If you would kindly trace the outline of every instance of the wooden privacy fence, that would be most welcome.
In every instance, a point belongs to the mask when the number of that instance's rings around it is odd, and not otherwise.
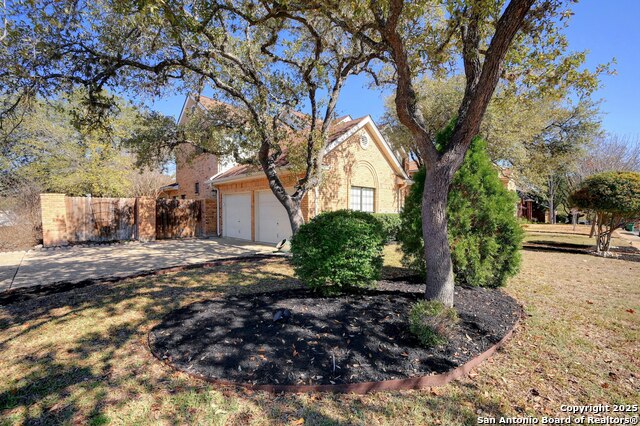
[[[131,240],[136,239],[136,198],[104,198],[82,197],[65,197],[67,238],[69,242],[97,242]]]
[[[208,237],[216,234],[216,200],[156,200],[152,198],[107,198],[85,197],[67,197],[63,194],[40,194],[44,247],[57,246],[85,242],[101,242],[135,240],[147,241],[162,238]]]
[[[198,200],[158,199],[156,202],[156,238],[161,239],[166,239],[192,237],[199,236],[202,232],[201,226],[203,205],[203,200]]]

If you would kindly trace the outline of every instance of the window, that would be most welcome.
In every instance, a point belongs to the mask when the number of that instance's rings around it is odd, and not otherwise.
[[[374,212],[374,188],[356,187],[351,187],[350,208],[352,210],[362,211],[367,212]]]
[[[195,194],[199,194],[200,192],[199,182],[195,182]]]

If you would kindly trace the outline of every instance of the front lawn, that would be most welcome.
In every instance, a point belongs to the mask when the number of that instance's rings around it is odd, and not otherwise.
[[[595,248],[596,242],[595,237],[589,237],[591,227],[587,225],[578,225],[574,228],[572,225],[560,224],[556,225],[546,224],[529,224],[524,226],[525,234],[524,242],[548,245],[573,246],[581,246],[585,248]],[[611,243],[612,247],[631,247],[631,242],[625,239],[619,237],[614,233]]]
[[[147,333],[164,315],[177,307],[222,293],[233,293],[292,287],[299,285],[284,260],[232,263],[214,268],[124,281],[116,284],[101,284],[0,308],[0,412],[1,424],[41,423],[140,424],[303,424],[358,424],[476,424],[476,416],[559,414],[560,404],[636,403],[640,387],[639,312],[640,308],[639,263],[583,255],[524,251],[522,272],[509,282],[506,291],[524,304],[529,317],[506,348],[463,380],[431,390],[355,395],[277,395],[216,387],[173,371],[157,362],[147,350]],[[392,248],[387,248],[387,266],[399,268],[398,257]]]

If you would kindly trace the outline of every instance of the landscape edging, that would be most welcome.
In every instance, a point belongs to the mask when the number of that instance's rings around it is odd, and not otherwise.
[[[511,338],[523,317],[523,313],[521,309],[519,317],[502,339],[480,354],[461,365],[445,373],[400,379],[342,384],[302,385],[285,385],[251,384],[213,378],[178,367],[163,359],[153,350],[150,340],[151,329],[147,335],[147,346],[151,354],[159,361],[173,370],[210,383],[225,386],[231,386],[258,391],[264,391],[272,393],[297,393],[318,392],[363,394],[380,391],[414,390],[442,386],[465,376],[484,361],[490,357]]]

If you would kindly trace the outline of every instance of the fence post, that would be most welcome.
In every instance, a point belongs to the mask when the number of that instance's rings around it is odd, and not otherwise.
[[[40,195],[42,229],[43,237],[43,246],[47,247],[68,245],[66,222],[66,211],[65,194],[55,193],[45,193]]]
[[[136,199],[137,205],[137,216],[136,220],[137,230],[137,239],[140,241],[152,241],[156,239],[156,199],[149,197],[141,197]]]

